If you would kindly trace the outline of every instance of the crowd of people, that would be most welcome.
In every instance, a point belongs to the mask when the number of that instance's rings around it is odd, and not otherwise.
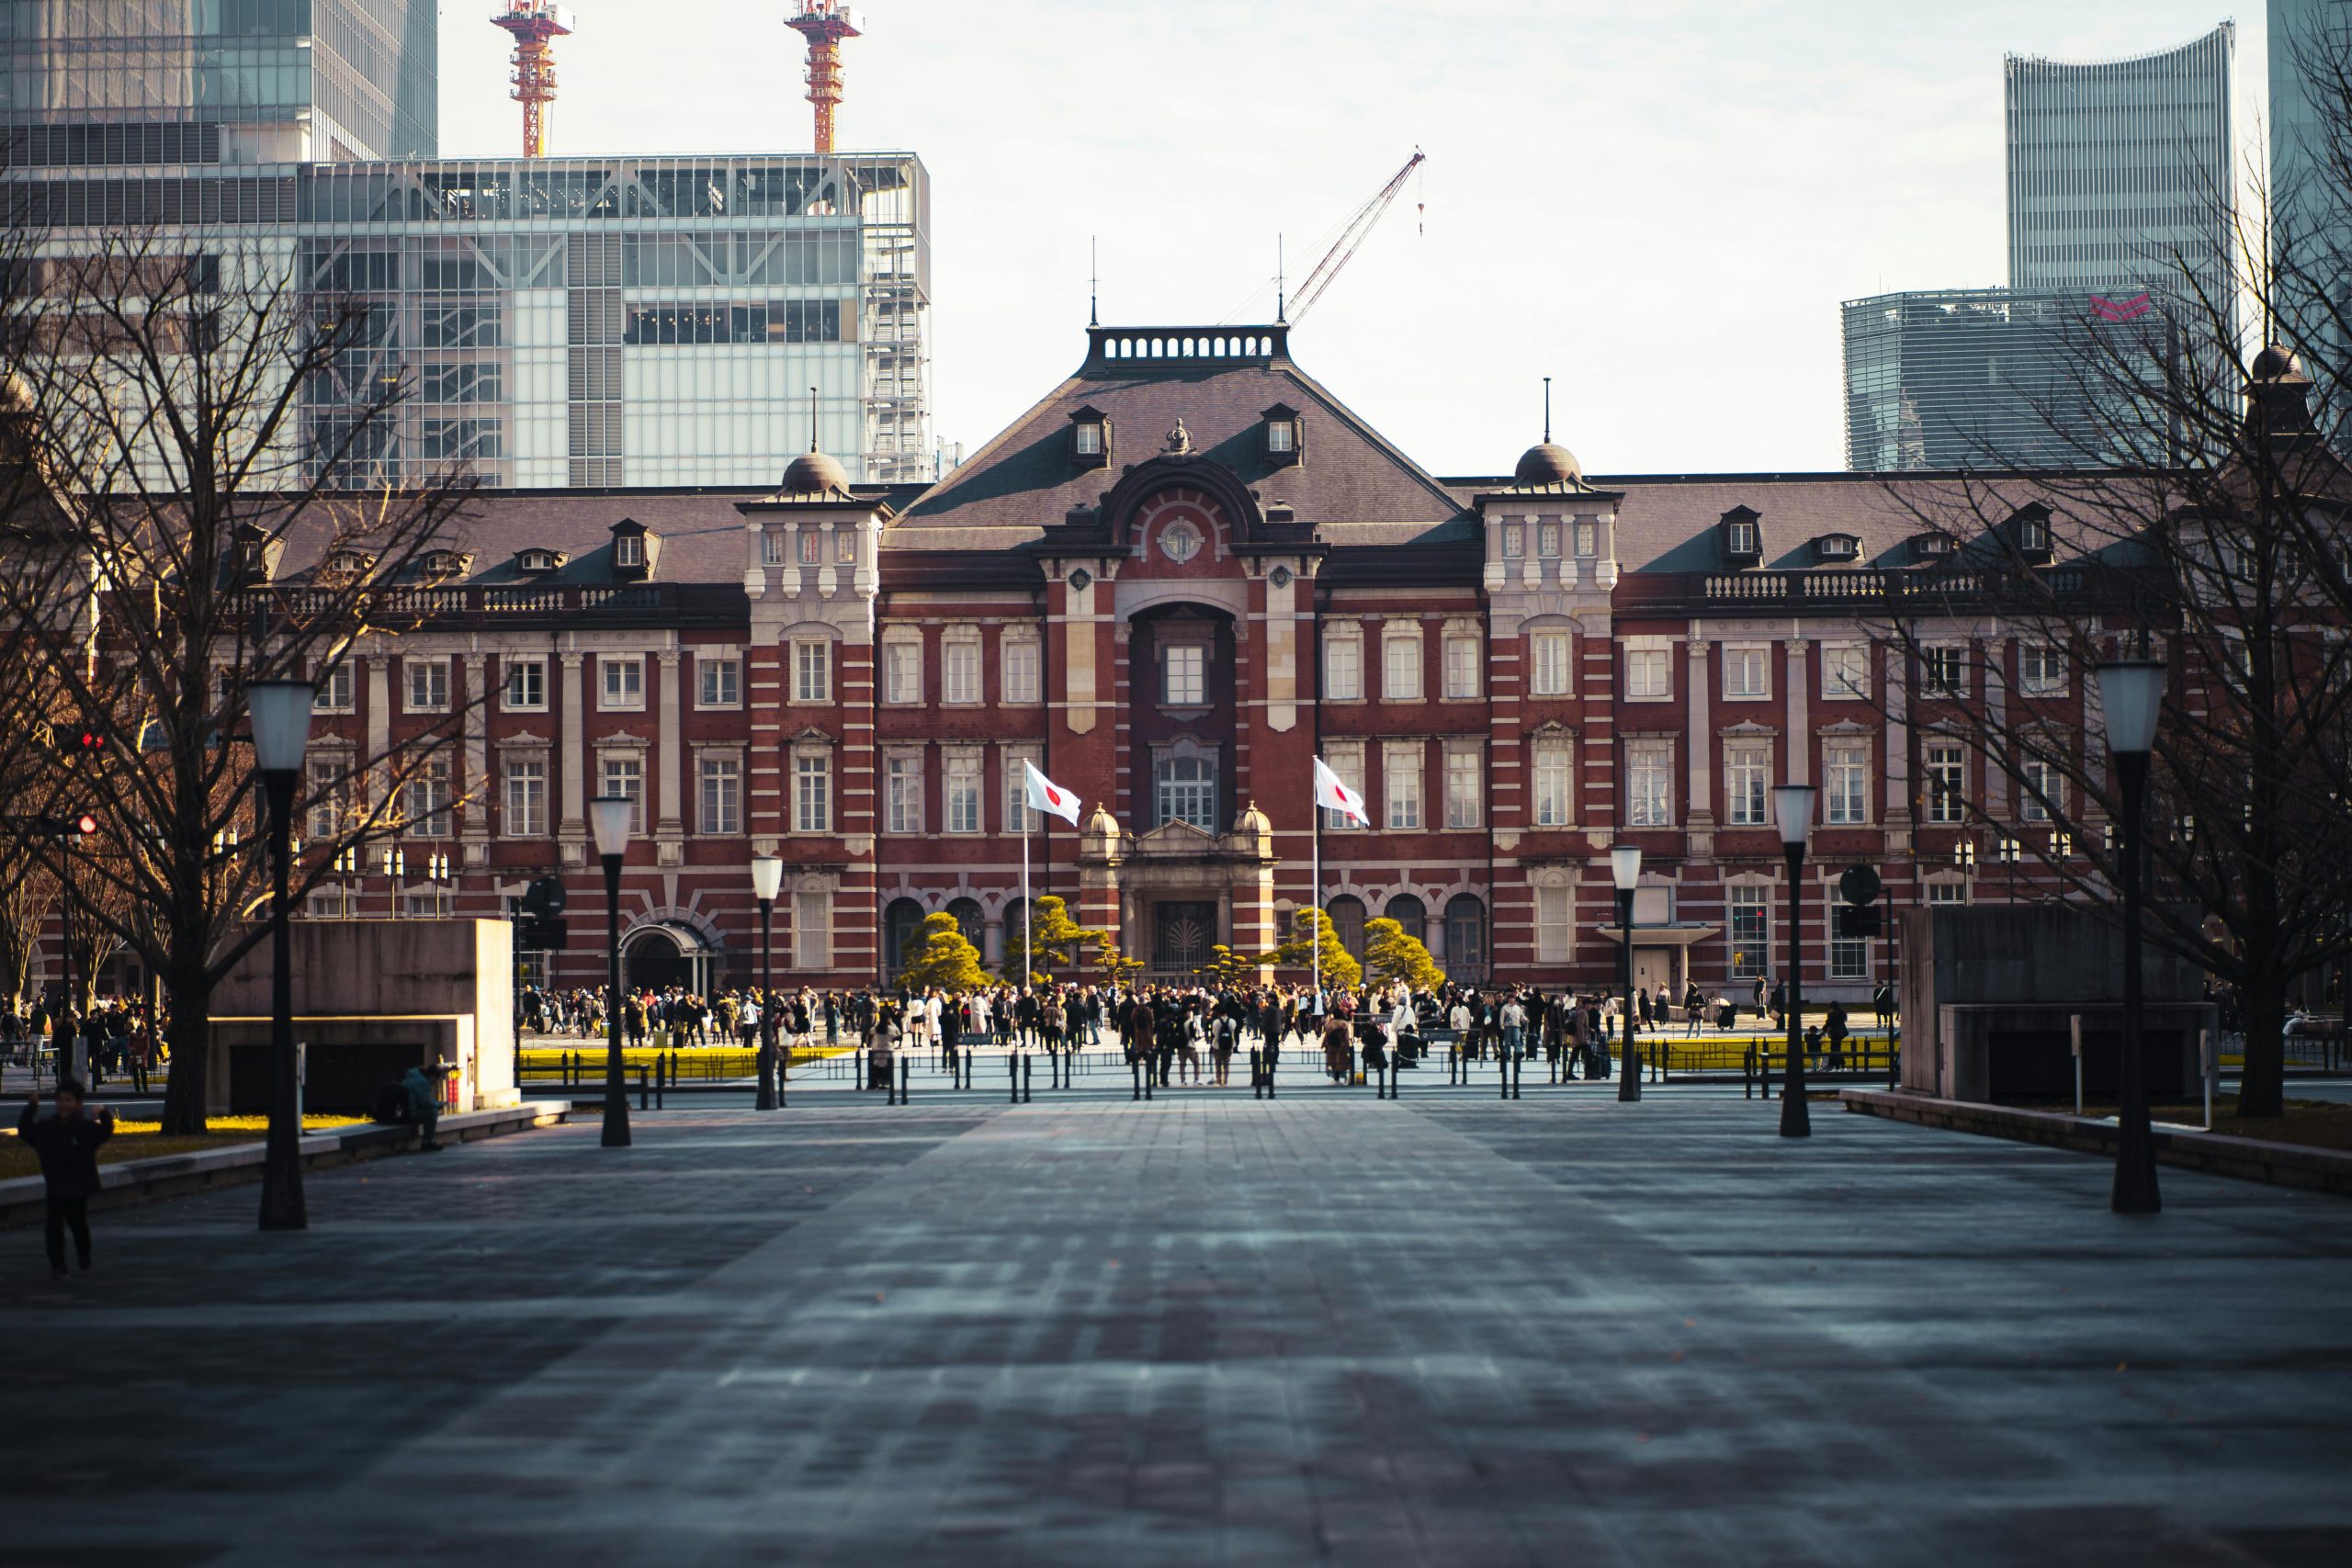
[[[140,1080],[168,1059],[168,1048],[145,1002],[115,998],[99,998],[83,1013],[43,998],[35,998],[25,1010],[0,1004],[0,1053],[19,1065],[30,1063],[39,1050],[50,1049],[60,1066],[74,1061],[77,1048],[85,1053],[85,1066],[92,1088],[112,1078]]]

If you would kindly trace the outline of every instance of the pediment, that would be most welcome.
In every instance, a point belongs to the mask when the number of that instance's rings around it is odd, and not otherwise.
[[[1139,847],[1164,848],[1179,847],[1215,848],[1218,841],[1216,837],[1184,820],[1172,819],[1138,836],[1136,841]]]

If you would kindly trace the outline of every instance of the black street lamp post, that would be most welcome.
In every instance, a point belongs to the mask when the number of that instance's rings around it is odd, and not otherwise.
[[[2154,1213],[2162,1209],[2144,1079],[2143,1033],[2142,848],[2146,785],[2165,682],[2165,665],[2159,660],[2134,659],[2102,664],[2096,671],[2108,743],[2116,761],[2124,819],[2119,855],[2124,946],[2121,1045],[2118,1083],[2118,1146],[2110,1208],[2118,1213]]]
[[[1789,881],[1789,939],[1785,1022],[1787,1042],[1780,1134],[1787,1138],[1810,1137],[1810,1126],[1802,1037],[1801,921],[1803,900],[1801,879],[1817,791],[1810,784],[1775,785],[1775,813],[1783,848]]]
[[[1619,844],[1609,850],[1612,880],[1616,889],[1621,921],[1622,971],[1622,999],[1623,1010],[1622,1062],[1618,1095],[1619,1102],[1634,1102],[1641,1100],[1641,1085],[1635,1054],[1634,1020],[1633,998],[1634,901],[1643,852],[1638,845]]]
[[[246,692],[256,764],[267,802],[273,880],[272,1100],[266,1145],[259,1224],[266,1232],[308,1228],[300,1158],[300,1089],[292,1017],[289,909],[292,812],[311,727],[315,692],[311,682],[288,679],[256,682]]]
[[[602,1142],[604,1147],[627,1147],[632,1141],[626,1098],[619,937],[619,908],[621,872],[629,839],[634,804],[628,796],[596,796],[588,804],[592,829],[605,874],[607,917],[608,976],[608,1044]]]
[[[755,1110],[769,1111],[779,1108],[775,1042],[775,1002],[772,980],[772,926],[775,902],[780,891],[784,866],[780,857],[763,853],[752,858],[751,871],[753,890],[761,910],[761,956],[760,1043],[758,1049],[758,1087]]]

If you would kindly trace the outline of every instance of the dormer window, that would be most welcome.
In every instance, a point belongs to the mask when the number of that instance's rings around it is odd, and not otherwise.
[[[1080,468],[1100,468],[1108,466],[1110,457],[1111,433],[1109,417],[1091,405],[1076,411],[1071,416],[1071,451],[1074,463]]]
[[[650,575],[650,553],[647,529],[633,519],[625,518],[611,529],[614,538],[613,563],[616,575],[640,579]]]
[[[566,558],[560,553],[543,547],[530,547],[518,552],[516,558],[516,569],[521,574],[531,575],[546,574],[560,569]]]
[[[1303,448],[1303,423],[1299,412],[1283,404],[1276,404],[1261,412],[1265,457],[1275,467],[1288,466],[1300,460]]]
[[[327,562],[327,571],[331,576],[344,580],[352,580],[364,576],[375,565],[376,557],[366,552],[354,549],[339,549],[331,553]]]
[[[1826,562],[1849,563],[1859,558],[1860,546],[1857,536],[1842,534],[1831,534],[1814,540],[1814,549],[1816,559]]]
[[[1955,544],[1950,536],[1939,532],[1930,532],[1915,536],[1912,543],[1914,556],[1923,560],[1937,561],[1951,558],[1955,552]]]
[[[469,558],[460,552],[447,549],[432,549],[422,553],[420,567],[423,573],[428,580],[442,580],[463,576],[469,564]]]
[[[2030,561],[2047,562],[2053,554],[2048,510],[2037,503],[2022,508],[2011,520],[2011,534],[2014,546],[2020,557]]]
[[[1725,558],[1736,564],[1754,564],[1760,560],[1762,547],[1759,513],[1743,505],[1723,514],[1720,522],[1722,547]]]
[[[247,581],[266,581],[270,579],[277,550],[265,531],[249,524],[238,528],[234,547],[237,573]]]

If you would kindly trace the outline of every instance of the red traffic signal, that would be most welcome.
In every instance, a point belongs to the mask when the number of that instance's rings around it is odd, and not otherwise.
[[[85,837],[94,836],[98,831],[98,821],[93,814],[83,813],[72,819],[74,836]]]

